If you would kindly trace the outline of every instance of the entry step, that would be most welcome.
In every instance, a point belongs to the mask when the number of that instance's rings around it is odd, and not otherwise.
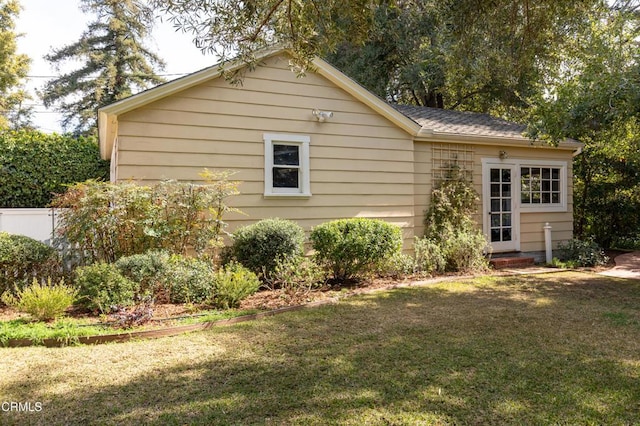
[[[531,266],[535,264],[535,260],[534,257],[499,257],[497,258],[493,258],[489,261],[491,266],[495,269],[500,269],[515,268]]]

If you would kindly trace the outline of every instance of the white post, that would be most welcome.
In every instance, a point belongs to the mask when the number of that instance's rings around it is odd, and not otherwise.
[[[551,230],[552,228],[548,222],[546,222],[544,228],[545,242],[546,258],[546,262],[547,264],[551,264],[553,259],[552,256],[552,247]]]

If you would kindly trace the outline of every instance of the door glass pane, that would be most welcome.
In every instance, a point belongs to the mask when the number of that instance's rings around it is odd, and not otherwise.
[[[511,170],[507,169],[503,169],[502,172],[502,182],[511,182]]]
[[[502,187],[502,197],[510,197],[511,193],[511,185],[509,184],[503,184]]]
[[[500,214],[492,214],[491,217],[491,227],[499,227],[500,225]]]
[[[498,169],[491,169],[490,174],[490,178],[491,182],[500,182],[500,170]]]
[[[502,241],[510,241],[512,240],[511,235],[511,228],[503,228],[502,231]]]
[[[510,212],[511,210],[511,199],[503,199],[502,202],[502,211],[505,212]]]
[[[511,225],[511,214],[503,214],[502,217],[502,226],[510,227]]]
[[[492,199],[491,202],[491,212],[496,212],[500,211],[501,208],[500,201],[499,199]]]
[[[497,242],[501,241],[500,237],[501,237],[500,229],[492,229],[491,232],[491,242]]]
[[[299,169],[295,168],[285,168],[273,167],[273,187],[278,188],[299,188]]]
[[[492,184],[491,187],[491,197],[500,197],[500,185],[498,184]]]
[[[273,147],[274,154],[273,163],[275,165],[282,165],[299,166],[299,146],[295,145],[278,145],[274,144]]]

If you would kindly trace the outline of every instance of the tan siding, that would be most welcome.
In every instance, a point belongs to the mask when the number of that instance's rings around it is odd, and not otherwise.
[[[534,147],[528,148],[507,146],[473,145],[474,155],[473,181],[476,191],[482,196],[482,158],[499,158],[499,151],[506,151],[510,159],[521,159],[547,161],[566,161],[568,166],[568,184],[570,191],[567,197],[567,212],[553,213],[542,212],[538,213],[521,213],[520,218],[521,227],[520,231],[521,251],[539,251],[544,250],[544,236],[543,227],[548,221],[552,227],[552,237],[554,245],[571,238],[573,225],[572,215],[573,201],[571,190],[573,184],[572,173],[572,157],[571,152],[547,147]],[[428,142],[415,142],[415,151],[414,194],[415,214],[414,219],[416,235],[423,235],[424,227],[422,223],[424,212],[428,207],[432,185],[433,172],[432,155],[432,144]],[[482,226],[482,198],[478,205],[479,211],[475,216],[476,221]]]
[[[199,181],[198,173],[204,168],[237,170],[233,178],[242,182],[240,186],[241,195],[232,198],[229,203],[245,212],[247,216],[231,215],[232,228],[268,217],[291,218],[307,229],[328,220],[346,217],[377,217],[403,225],[405,242],[410,245],[414,226],[413,143],[410,136],[344,91],[320,76],[310,73],[306,78],[298,78],[287,69],[285,60],[270,59],[267,65],[247,74],[242,86],[234,86],[221,79],[216,79],[123,115],[119,118],[119,150],[118,179],[134,178],[144,182],[168,178]],[[308,199],[264,198],[264,132],[310,135],[310,172],[312,197]],[[323,123],[316,122],[310,111],[315,108],[333,111],[335,116]]]

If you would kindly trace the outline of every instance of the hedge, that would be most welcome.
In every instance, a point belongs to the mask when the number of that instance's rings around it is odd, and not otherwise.
[[[51,201],[54,193],[62,193],[67,189],[65,185],[90,179],[109,179],[109,162],[100,158],[97,140],[93,137],[85,137],[75,138],[69,135],[47,134],[34,130],[0,131],[0,208],[45,208]]]

